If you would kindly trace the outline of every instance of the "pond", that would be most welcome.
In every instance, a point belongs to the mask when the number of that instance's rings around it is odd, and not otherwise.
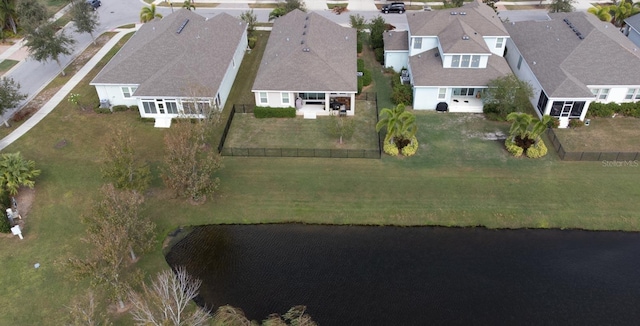
[[[480,228],[329,226],[283,224],[279,225],[234,225],[197,227],[165,256],[171,266],[183,265],[191,275],[204,280],[197,303],[215,308],[227,304],[243,309],[250,319],[261,320],[273,312],[284,313],[292,306],[303,304],[313,319],[321,325],[508,324],[636,324],[640,318],[640,233],[595,232],[572,230],[491,230]]]

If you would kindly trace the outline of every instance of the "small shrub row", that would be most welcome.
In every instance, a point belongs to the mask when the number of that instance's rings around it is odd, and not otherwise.
[[[363,42],[360,40],[358,40],[357,43],[357,52],[358,54],[362,53],[363,47]]]
[[[114,105],[111,109],[107,108],[100,108],[99,106],[94,108],[94,112],[98,113],[99,114],[109,114],[115,112],[123,112],[131,110],[132,111],[136,112],[139,110],[137,105],[133,105],[129,106],[125,105]]]
[[[418,149],[419,145],[416,136],[412,137],[411,142],[401,150],[402,155],[406,156],[407,157],[415,155]]]
[[[398,149],[394,142],[390,141],[385,141],[384,143],[383,150],[385,153],[391,156],[396,156],[399,154],[399,150]]]
[[[254,116],[257,118],[292,118],[296,117],[296,109],[292,107],[284,108],[262,107],[256,106],[254,110]]]
[[[14,122],[20,122],[28,118],[34,114],[37,111],[35,107],[26,107],[22,109],[14,113],[14,114],[11,119]]]
[[[0,233],[9,233],[10,231],[11,226],[8,218],[5,213],[6,209],[11,207],[11,202],[10,200],[8,191],[1,191],[0,194],[0,208],[2,211],[0,215],[3,215],[0,219]]]
[[[376,60],[377,60],[379,63],[384,64],[384,48],[376,48],[374,51]]]
[[[366,69],[364,69],[363,72],[363,76],[361,77],[363,85],[363,86],[367,86],[371,84],[372,80],[372,74],[370,70]]]
[[[569,127],[572,128],[576,128],[584,126],[584,122],[578,119],[573,119],[569,120]]]
[[[364,60],[362,59],[357,59],[357,71],[362,72],[364,71],[365,67]]]
[[[546,155],[548,150],[543,140],[539,139],[535,144],[527,149],[526,156],[530,158],[538,158],[542,157]]]
[[[611,117],[615,113],[633,117],[640,117],[640,101],[636,102],[631,102],[618,104],[613,102],[607,103],[592,102],[589,107],[587,114],[590,117]]]
[[[518,146],[513,142],[511,138],[509,138],[505,140],[505,146],[508,152],[515,157],[519,157],[522,156],[523,152],[523,148],[522,148]]]
[[[116,105],[112,107],[112,111],[115,112],[119,112],[126,111],[130,109],[128,106],[124,105]]]
[[[101,114],[111,114],[112,112],[109,108],[105,108],[95,107],[94,110],[96,113]]]
[[[362,78],[358,78],[357,81],[357,94],[360,94],[362,92],[363,84],[363,80]]]

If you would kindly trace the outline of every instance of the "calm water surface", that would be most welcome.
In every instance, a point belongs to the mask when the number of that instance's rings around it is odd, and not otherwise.
[[[321,325],[519,325],[640,325],[640,233],[543,230],[491,230],[483,229],[328,226],[295,225],[243,225],[198,227],[186,238],[177,244],[166,257],[171,266],[184,265],[191,274],[203,280],[199,303],[211,307],[227,304],[242,308],[250,319],[261,320],[273,312],[285,313],[290,306],[306,304],[309,314]]]

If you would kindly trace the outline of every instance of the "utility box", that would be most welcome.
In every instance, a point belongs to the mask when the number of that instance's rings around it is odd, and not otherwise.
[[[108,99],[104,99],[100,100],[100,108],[108,108],[106,109],[110,108],[110,103]]]

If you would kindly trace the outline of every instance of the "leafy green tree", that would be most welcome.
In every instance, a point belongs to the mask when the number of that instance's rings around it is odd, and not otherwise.
[[[136,154],[131,130],[127,127],[118,127],[112,132],[112,136],[105,146],[105,160],[102,170],[102,175],[104,179],[112,183],[116,188],[120,189],[133,190],[142,193],[147,189],[151,178],[150,169],[147,163],[142,161]]]
[[[359,14],[355,14],[357,15],[351,15],[349,16],[350,22],[350,26],[356,30],[358,34],[362,33],[367,27],[366,19],[361,15]]]
[[[25,46],[29,49],[30,55],[33,58],[37,61],[44,62],[51,60],[55,61],[60,67],[62,71],[62,76],[66,75],[62,66],[59,60],[61,55],[70,55],[76,42],[75,40],[67,36],[64,32],[64,30],[57,32],[56,27],[53,22],[48,22],[41,25],[25,37],[26,41]]]
[[[211,318],[208,312],[198,307],[190,309],[191,301],[197,297],[202,281],[194,278],[189,275],[184,267],[178,267],[175,271],[167,270],[160,272],[150,286],[143,283],[142,290],[140,293],[130,290],[128,293],[131,300],[132,306],[130,313],[137,325],[178,325],[193,326],[208,325]]]
[[[146,6],[142,8],[139,16],[142,23],[145,23],[157,18],[161,19],[164,16],[156,11],[156,5],[154,4],[149,5],[151,6]]]
[[[343,145],[343,139],[350,139],[353,135],[355,131],[355,120],[351,119],[347,117],[339,117],[334,115],[330,117],[329,128],[330,133],[334,136],[339,137],[339,143]]]
[[[205,141],[210,137],[209,133],[212,128],[210,124],[205,122],[195,123],[180,121],[173,126],[164,138],[166,151],[165,158],[165,165],[162,171],[162,177],[166,186],[174,191],[177,197],[185,197],[192,201],[197,202],[205,200],[207,195],[214,193],[217,189],[220,181],[212,175],[222,167],[222,158],[215,150],[203,150],[206,146]]]
[[[379,14],[375,18],[371,19],[369,23],[370,37],[370,44],[373,49],[380,48],[384,48],[383,35],[385,28],[385,20]]]
[[[37,0],[20,0],[17,5],[18,19],[20,23],[20,27],[29,33],[36,29],[39,25],[45,22],[50,16],[47,10],[46,6]]]
[[[376,131],[379,132],[384,127],[386,130],[385,142],[392,140],[396,145],[398,149],[402,149],[410,143],[412,138],[416,135],[417,131],[416,119],[414,114],[405,110],[405,106],[402,104],[398,104],[395,108],[391,109],[387,108],[383,108],[380,112],[380,118],[376,126]]]
[[[283,16],[292,11],[296,9],[306,12],[306,7],[304,1],[298,0],[287,0],[283,3],[279,3],[277,7],[272,10],[269,15],[269,21],[273,20],[279,17]]]
[[[605,6],[595,5],[587,10],[588,12],[593,14],[597,17],[602,21],[608,22],[611,21],[612,17],[610,13],[610,9],[609,6]]]
[[[16,10],[16,0],[0,0],[0,22],[2,22],[2,29],[6,28],[10,28],[14,34],[17,34],[17,29],[16,20],[18,16],[18,12]]]
[[[95,38],[93,34],[99,25],[100,24],[99,19],[97,12],[91,6],[91,5],[84,0],[73,0],[71,3],[70,12],[72,21],[73,21],[76,28],[76,32],[81,33],[89,33],[92,39],[93,44],[95,44]]]
[[[550,13],[563,12],[571,12],[575,9],[573,5],[575,2],[575,0],[552,0],[550,6],[549,4],[548,10]]]
[[[21,87],[19,83],[15,82],[12,78],[3,77],[0,80],[0,115],[9,109],[15,108],[22,100],[24,100],[28,95],[20,92]]]
[[[257,21],[257,17],[253,10],[254,9],[252,9],[241,13],[240,18],[243,21],[247,23],[247,29],[248,37],[254,36],[253,35]]]
[[[194,4],[191,0],[185,0],[182,6],[182,8],[184,8],[188,10],[195,10],[196,8]]]
[[[40,175],[41,170],[35,168],[35,161],[25,159],[19,152],[15,153],[6,153],[0,155],[0,186],[2,187],[1,191],[6,191],[13,196],[17,194],[20,187],[25,186],[32,188],[35,186],[35,178]]]
[[[517,78],[513,73],[508,75],[491,80],[488,84],[488,88],[484,90],[483,95],[485,107],[485,113],[495,113],[499,119],[505,119],[508,114],[520,110],[524,110],[531,107],[530,98],[533,94],[533,90],[530,84]]]

